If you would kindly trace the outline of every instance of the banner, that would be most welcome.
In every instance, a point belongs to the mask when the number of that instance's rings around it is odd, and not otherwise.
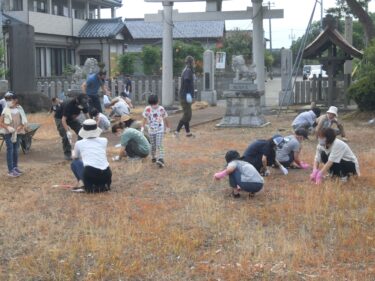
[[[216,68],[219,69],[225,69],[226,55],[226,53],[224,52],[216,52]]]

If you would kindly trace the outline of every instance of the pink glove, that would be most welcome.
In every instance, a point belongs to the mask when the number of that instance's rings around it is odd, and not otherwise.
[[[312,181],[316,181],[316,177],[319,171],[319,170],[314,168],[312,173],[310,175],[310,180]]]
[[[215,179],[219,180],[223,178],[227,175],[227,173],[226,169],[220,172],[215,173],[214,175],[214,179]]]
[[[300,167],[303,169],[307,169],[311,166],[310,165],[306,163],[301,161],[300,163]]]
[[[317,171],[319,172],[317,173],[315,182],[317,185],[321,184],[321,183],[323,180],[323,175],[321,171]]]

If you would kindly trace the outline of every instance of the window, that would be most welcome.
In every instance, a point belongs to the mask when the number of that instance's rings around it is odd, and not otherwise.
[[[36,73],[38,77],[62,76],[65,66],[68,64],[75,65],[75,49],[56,48],[52,48],[38,47],[36,49]]]
[[[32,11],[36,12],[47,13],[46,4],[46,0],[33,0],[29,5],[29,10]]]
[[[52,3],[52,8],[53,6],[52,13],[55,15],[64,16],[68,17],[69,15],[69,11],[68,6],[66,1],[62,0],[53,0]]]
[[[13,5],[12,10],[15,11],[22,11],[23,9],[23,0],[13,0]]]

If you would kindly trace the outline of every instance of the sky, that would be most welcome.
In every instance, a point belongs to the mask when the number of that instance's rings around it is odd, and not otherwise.
[[[313,10],[315,0],[264,0],[262,5],[266,6],[270,1],[272,9],[284,9],[284,19],[271,19],[272,48],[290,47],[292,40],[296,39],[304,34]],[[142,0],[123,0],[123,7],[116,11],[116,16],[126,18],[143,18],[146,13],[156,13],[163,8],[161,3],[147,3]],[[205,11],[205,1],[200,2],[180,3],[174,3],[173,9],[176,9],[180,12],[201,12]],[[246,10],[247,6],[251,6],[251,0],[228,0],[223,2],[222,10],[227,11]],[[251,20],[242,20],[240,21],[226,21],[226,29],[229,30],[237,28],[242,29],[252,29],[252,25]],[[323,10],[327,9],[335,6],[335,0],[318,0],[323,3]],[[312,20],[319,21],[321,16],[321,7],[318,3]],[[264,19],[263,24],[265,34],[265,38],[269,38],[269,19]],[[369,11],[375,12],[375,1],[371,1],[369,5]],[[323,11],[323,16],[326,13]]]

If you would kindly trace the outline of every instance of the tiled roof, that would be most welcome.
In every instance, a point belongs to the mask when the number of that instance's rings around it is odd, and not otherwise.
[[[175,22],[173,29],[173,38],[219,38],[224,36],[225,25],[224,21],[193,21],[189,22]],[[162,38],[163,28],[163,24],[158,22],[146,22],[142,20],[126,20],[125,24],[131,35],[134,39],[155,39]]]
[[[82,38],[108,38],[115,37],[124,27],[125,26],[121,18],[117,18],[113,19],[90,19],[79,32],[79,37]]]

